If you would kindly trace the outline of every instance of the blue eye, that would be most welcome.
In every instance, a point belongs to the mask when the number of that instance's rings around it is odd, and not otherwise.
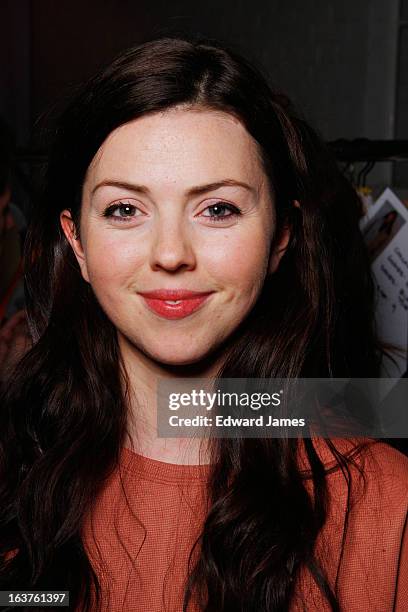
[[[210,214],[201,216],[208,218],[212,221],[216,222],[236,216],[241,215],[241,211],[236,207],[230,204],[222,202],[216,202],[218,203],[209,206],[204,210],[210,212]],[[228,212],[228,214],[224,213]]]

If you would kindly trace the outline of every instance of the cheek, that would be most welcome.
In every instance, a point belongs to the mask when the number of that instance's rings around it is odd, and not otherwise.
[[[225,232],[219,239],[210,242],[202,255],[202,260],[206,262],[206,267],[212,277],[216,279],[227,288],[238,290],[242,296],[246,294],[251,295],[259,290],[265,278],[268,265],[269,242],[261,228],[256,232],[243,232],[229,233]]]
[[[96,289],[106,291],[110,288],[121,286],[126,284],[145,260],[146,254],[142,252],[142,246],[134,243],[136,242],[123,235],[126,232],[107,232],[101,235],[101,233],[89,234],[87,243],[90,247],[85,249],[86,257],[86,262],[91,285]]]

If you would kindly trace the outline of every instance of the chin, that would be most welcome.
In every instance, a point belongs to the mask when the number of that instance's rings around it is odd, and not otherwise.
[[[186,346],[186,343],[178,343],[177,348],[169,346],[163,347],[164,346],[156,347],[149,352],[148,348],[145,352],[151,359],[164,366],[184,367],[195,366],[199,369],[209,367],[216,358],[217,352],[217,345],[209,346],[206,344],[203,346]]]
[[[152,356],[154,360],[161,364],[165,365],[174,366],[185,366],[189,365],[196,364],[204,360],[207,355],[205,354],[175,354],[174,353],[166,355],[159,354]]]
[[[165,367],[183,367],[200,370],[205,369],[212,366],[219,356],[219,351],[222,350],[222,341],[204,342],[197,342],[194,344],[191,338],[175,339],[177,338],[163,339],[161,342],[156,338],[152,341],[133,338],[129,335],[119,334],[119,343],[123,348],[127,347],[127,351],[139,353],[139,355]],[[180,370],[179,375],[184,376]]]

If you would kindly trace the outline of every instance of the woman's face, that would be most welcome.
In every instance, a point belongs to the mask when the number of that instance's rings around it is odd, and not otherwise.
[[[100,147],[89,168],[84,182],[79,238],[75,238],[73,225],[68,210],[61,214],[62,227],[75,252],[84,279],[90,283],[101,306],[118,331],[119,345],[163,364],[177,365],[195,363],[207,356],[228,338],[254,306],[267,274],[275,271],[288,239],[286,231],[274,252],[270,253],[275,220],[273,197],[260,160],[257,144],[237,119],[224,112],[179,107],[165,112],[143,116],[114,130]],[[187,291],[199,293],[192,297]]]

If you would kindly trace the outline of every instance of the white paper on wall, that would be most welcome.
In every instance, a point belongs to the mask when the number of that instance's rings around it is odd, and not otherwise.
[[[393,364],[389,359],[385,360],[383,366],[383,376],[398,377],[403,375],[407,369],[408,319],[408,210],[391,189],[387,188],[370,208],[360,224],[372,264],[372,271],[377,287],[377,306],[376,315],[379,337],[383,341],[402,348],[403,354],[394,352],[393,357],[398,364]]]

